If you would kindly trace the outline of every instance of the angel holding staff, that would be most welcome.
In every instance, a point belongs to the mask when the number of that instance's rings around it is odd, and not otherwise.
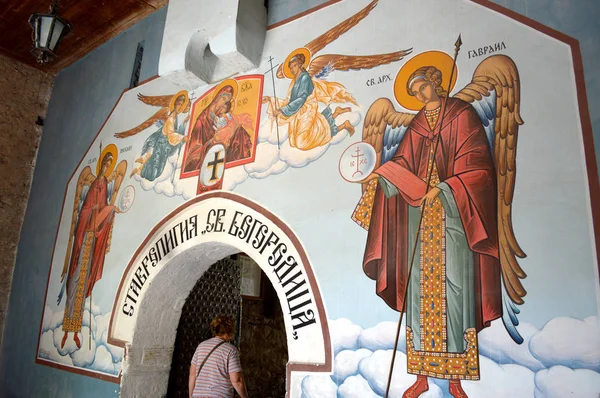
[[[516,168],[516,150],[518,127],[523,123],[520,117],[519,78],[517,67],[509,57],[497,54],[486,59],[476,68],[471,82],[453,97],[449,97],[445,87],[452,89],[456,80],[453,76],[454,62],[449,55],[437,50],[416,55],[399,72],[394,86],[396,99],[405,109],[418,110],[417,114],[397,112],[388,98],[380,98],[372,104],[365,118],[363,139],[377,150],[377,165],[373,173],[363,180],[363,196],[353,216],[355,221],[368,230],[363,269],[369,278],[376,280],[376,293],[392,308],[406,315],[406,351],[408,372],[417,376],[417,381],[403,393],[406,398],[417,397],[428,390],[427,377],[447,379],[452,397],[467,397],[460,380],[480,380],[478,333],[498,317],[502,319],[509,334],[518,344],[523,341],[516,328],[518,307],[526,293],[520,280],[526,276],[516,260],[525,256],[514,236],[511,217]]]
[[[346,130],[351,137],[355,131],[354,126],[347,120],[341,123],[336,122],[337,117],[352,110],[350,106],[337,106],[332,110],[334,104],[358,105],[353,95],[340,83],[327,81],[328,76],[335,71],[344,71],[369,69],[401,60],[410,53],[410,49],[388,53],[359,56],[334,54],[315,55],[322,49],[361,22],[378,5],[378,0],[374,0],[354,15],[338,24],[304,46],[293,51],[289,54],[284,63],[279,66],[277,73],[279,79],[287,78],[291,80],[287,98],[281,99],[267,96],[263,97],[262,103],[267,105],[267,116],[280,126],[287,126],[289,145],[294,148],[307,151],[327,144],[342,130]]]

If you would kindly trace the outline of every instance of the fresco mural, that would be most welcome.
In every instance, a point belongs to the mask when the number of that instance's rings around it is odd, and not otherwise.
[[[486,59],[475,70],[472,82],[451,98],[448,94],[454,85],[456,60],[441,52],[426,52],[413,57],[398,73],[394,87],[395,99],[406,109],[414,109],[418,104],[411,100],[413,96],[423,106],[416,115],[396,111],[387,97],[377,100],[368,110],[363,130],[363,141],[374,145],[377,158],[370,175],[362,180],[364,194],[353,218],[369,231],[363,264],[366,275],[377,282],[376,293],[392,308],[406,314],[406,337],[408,372],[418,375],[417,380],[407,391],[408,396],[417,396],[428,390],[427,376],[450,380],[450,393],[455,396],[465,395],[459,380],[479,380],[479,370],[477,333],[500,317],[514,341],[520,344],[524,340],[515,327],[518,323],[516,304],[522,304],[525,291],[519,279],[526,276],[515,258],[525,256],[514,235],[511,216],[515,180],[518,127],[522,122],[519,112],[520,91],[517,67],[509,57],[497,54]],[[455,58],[462,44],[460,37],[456,43]]]
[[[396,51],[392,53],[362,56],[331,54],[316,56],[318,52],[360,23],[378,5],[378,0],[374,0],[359,12],[305,45],[291,52],[277,70],[277,77],[281,79],[286,78],[291,80],[287,98],[265,97],[263,103],[268,104],[267,115],[276,122],[277,126],[286,126],[290,147],[306,151],[326,144],[342,130],[346,130],[351,137],[356,131],[348,119],[336,125],[338,116],[351,112],[351,108],[338,106],[332,111],[331,105],[335,103],[359,106],[354,97],[339,83],[327,81],[328,76],[335,71],[342,71],[366,69],[402,60],[411,50]]]
[[[263,81],[263,75],[258,75],[226,80],[197,100],[192,115],[193,125],[190,132],[190,140],[186,147],[182,178],[198,176],[200,172],[200,164],[210,146],[218,143],[223,145],[226,149],[227,154],[224,159],[226,169],[252,162],[256,155],[256,149],[258,129],[258,119]]]
[[[254,162],[256,151],[259,120],[260,99],[262,94],[264,76],[260,75],[240,77],[226,80],[205,94],[195,102],[192,118],[193,122],[190,131],[190,140],[186,146],[181,174],[181,179],[199,176],[198,184],[198,193],[221,188],[225,169]]]
[[[135,176],[150,181],[156,180],[164,171],[168,157],[178,150],[188,140],[185,136],[185,127],[190,118],[186,116],[182,123],[178,118],[180,114],[189,113],[190,100],[186,91],[182,91],[174,95],[160,96],[150,96],[138,95],[139,100],[149,105],[162,107],[161,109],[151,117],[135,128],[115,134],[116,138],[126,138],[144,131],[154,125],[159,128],[145,140],[141,155],[135,162],[139,165],[131,172],[131,177]]]
[[[536,30],[471,0],[440,1],[435,10],[418,0],[344,0],[268,31],[261,67],[246,75],[232,77],[216,84],[185,91],[159,77],[123,94],[68,184],[50,270],[36,362],[118,383],[122,374],[123,348],[110,344],[109,327],[112,318],[121,345],[130,342],[137,317],[115,313],[141,276],[135,273],[143,242],[158,242],[170,233],[169,214],[191,212],[191,205],[224,194],[235,203],[235,194],[268,210],[290,227],[310,261],[315,278],[310,291],[323,300],[318,315],[328,322],[333,347],[331,369],[289,371],[290,397],[465,397],[514,396],[534,397],[595,396],[600,390],[600,343],[598,266],[595,230],[595,171],[586,169],[586,121],[582,119],[581,74],[577,67],[577,52],[551,31]],[[202,235],[202,229],[145,275],[149,282],[177,253],[223,232]],[[268,276],[275,285],[288,282],[277,270]],[[212,212],[205,201],[202,216],[194,220],[194,229]],[[224,225],[235,225],[235,210],[223,215]],[[258,224],[246,224],[248,237],[261,233]],[[297,352],[305,359],[317,354],[303,345]]]
[[[106,255],[110,250],[115,215],[122,211],[115,203],[127,169],[127,162],[123,160],[117,164],[118,150],[114,143],[103,149],[101,145],[95,176],[89,166],[85,167],[79,175],[75,200],[73,210],[67,254],[61,274],[62,287],[57,300],[58,305],[65,297],[65,305],[62,329],[64,334],[59,347],[63,348],[71,331],[77,349],[81,349],[81,342],[77,334],[81,333],[85,300],[89,298],[91,303],[93,289],[97,281],[101,279]],[[89,335],[88,348],[91,349],[91,335]]]

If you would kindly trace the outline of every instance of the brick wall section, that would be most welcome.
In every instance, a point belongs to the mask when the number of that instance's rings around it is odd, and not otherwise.
[[[35,161],[43,128],[35,123],[38,116],[45,117],[53,82],[53,77],[35,69],[0,55],[0,254],[0,347],[2,343],[2,337],[18,243],[22,224],[29,196]]]

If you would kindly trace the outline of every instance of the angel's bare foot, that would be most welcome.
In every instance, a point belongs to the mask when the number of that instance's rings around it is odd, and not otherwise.
[[[142,165],[145,164],[151,155],[152,154],[148,152],[146,153],[135,160],[136,163],[141,163]]]
[[[337,107],[333,113],[333,117],[334,119],[338,117],[340,115],[351,111],[351,108],[349,107]]]
[[[350,136],[351,136],[355,133],[355,129],[349,121],[345,121],[344,123],[339,126],[338,127],[338,131],[340,131],[345,129],[348,131],[349,135]]]
[[[142,167],[137,167],[139,168],[135,168],[132,172],[131,171],[130,178],[137,174],[138,175],[140,174]]]

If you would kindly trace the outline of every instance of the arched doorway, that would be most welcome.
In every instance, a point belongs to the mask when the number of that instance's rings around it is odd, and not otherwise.
[[[162,396],[166,394],[175,335],[183,304],[194,284],[213,263],[232,254],[242,252],[251,257],[262,269],[275,289],[283,312],[288,346],[287,391],[289,396],[293,372],[332,372],[332,351],[326,315],[318,284],[307,255],[297,237],[283,221],[259,205],[241,196],[226,192],[212,192],[188,201],[170,214],[153,229],[135,253],[124,274],[115,297],[108,338],[109,343],[125,347],[125,362],[121,379],[121,396]]]
[[[183,307],[177,329],[171,365],[167,396],[169,398],[189,398],[188,381],[190,363],[197,347],[200,343],[212,337],[210,323],[217,315],[226,315],[236,319],[238,327],[237,332],[232,343],[239,347],[240,306],[241,296],[240,291],[241,269],[240,265],[229,257],[218,261],[209,268],[200,278],[190,292]]]

